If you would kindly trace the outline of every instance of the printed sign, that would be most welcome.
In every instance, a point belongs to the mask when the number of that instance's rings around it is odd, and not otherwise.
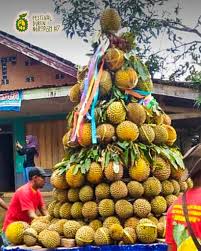
[[[10,92],[0,93],[0,111],[15,111],[19,112],[21,107],[22,95],[22,91],[12,91],[14,92]]]

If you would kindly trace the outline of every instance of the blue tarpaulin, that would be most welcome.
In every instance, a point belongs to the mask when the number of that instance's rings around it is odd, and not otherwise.
[[[69,248],[63,248],[65,247],[55,249],[51,249],[51,250],[55,250],[70,251],[68,250],[77,251],[167,251],[167,245],[163,243],[157,243],[155,244],[145,244],[125,245],[113,245],[95,246],[89,246]],[[23,247],[14,247],[8,246],[10,247],[5,247],[1,249],[4,251],[22,251],[33,250],[29,248],[27,249]]]

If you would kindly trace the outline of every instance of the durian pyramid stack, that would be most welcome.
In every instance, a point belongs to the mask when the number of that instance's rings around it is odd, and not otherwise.
[[[97,64],[97,72],[101,74],[95,94],[98,94],[98,99],[93,98],[95,110],[90,106],[81,121],[79,130],[75,133],[80,120],[76,116],[81,116],[84,100],[89,92],[89,70],[92,63],[78,71],[77,83],[73,86],[70,92],[70,100],[75,103],[75,108],[67,117],[67,130],[63,138],[63,144],[65,151],[65,155],[62,161],[56,165],[50,181],[53,186],[53,198],[48,207],[48,211],[51,218],[48,222],[36,221],[30,225],[37,232],[39,241],[45,247],[59,246],[58,234],[60,238],[75,239],[76,245],[130,244],[139,243],[152,243],[164,237],[165,225],[165,214],[168,208],[181,192],[192,186],[191,182],[184,182],[180,180],[185,171],[181,154],[175,144],[177,136],[175,129],[171,125],[171,119],[160,107],[152,95],[153,85],[150,75],[145,65],[135,54],[135,44],[134,37],[130,32],[125,32],[118,36],[114,33],[120,29],[120,17],[114,9],[108,9],[103,12],[100,22],[102,29],[102,33],[94,47],[94,51],[103,42],[107,45],[103,54]],[[57,243],[46,243],[54,237]],[[97,80],[97,76],[94,71],[93,76]],[[103,61],[103,68],[100,67]]]

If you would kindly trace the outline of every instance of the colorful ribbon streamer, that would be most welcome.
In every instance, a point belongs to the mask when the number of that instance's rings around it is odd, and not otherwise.
[[[90,111],[91,104],[93,109],[91,109],[92,132],[92,142],[96,144],[96,133],[95,112],[95,108],[98,98],[98,93],[99,85],[103,69],[103,66],[104,62],[102,58],[109,45],[109,41],[108,38],[102,40],[102,41],[98,47],[94,55],[91,59],[89,63],[89,70],[87,76],[87,77],[84,82],[84,89],[82,94],[80,103],[77,112],[75,112],[74,117],[74,126],[73,128],[71,140],[74,141],[77,139],[79,141],[82,131],[82,126],[84,121],[84,117],[87,116],[89,109]],[[99,67],[101,60],[102,60],[101,66]]]

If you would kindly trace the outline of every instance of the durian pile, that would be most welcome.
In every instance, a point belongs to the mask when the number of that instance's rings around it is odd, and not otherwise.
[[[107,45],[97,64],[97,70],[100,74],[98,78],[93,71],[94,81],[92,87],[98,83],[98,87],[94,93],[98,94],[96,102],[88,106],[88,111],[81,117],[84,106],[86,110],[86,97],[90,92],[89,78],[92,60],[89,65],[78,70],[77,82],[70,91],[70,100],[75,103],[75,108],[67,117],[67,131],[63,138],[63,144],[65,151],[65,155],[62,161],[56,165],[51,178],[51,183],[53,187],[53,198],[48,207],[49,217],[40,217],[32,222],[28,228],[21,223],[11,223],[21,225],[23,234],[18,238],[10,237],[11,225],[6,232],[8,239],[15,244],[25,243],[28,247],[37,243],[45,247],[52,248],[63,245],[63,240],[67,239],[73,245],[89,245],[153,243],[164,237],[165,229],[165,217],[167,210],[181,192],[192,186],[192,181],[181,181],[181,177],[185,174],[185,170],[181,154],[175,144],[177,137],[176,131],[171,125],[171,119],[161,108],[151,94],[153,90],[153,84],[147,68],[135,54],[136,48],[134,36],[129,32],[120,33],[121,19],[115,9],[106,9],[102,14],[100,21],[102,32],[94,45],[94,52],[103,41]],[[80,122],[80,129],[75,131]]]

